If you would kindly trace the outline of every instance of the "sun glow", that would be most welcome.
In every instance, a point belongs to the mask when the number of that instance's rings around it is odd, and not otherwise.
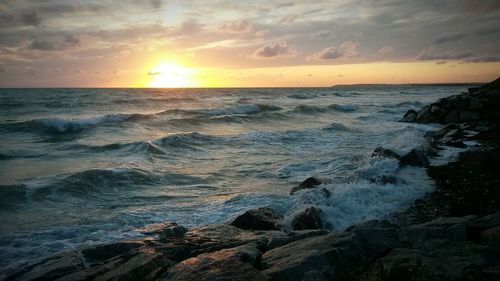
[[[196,82],[193,77],[195,71],[194,69],[185,67],[180,65],[173,62],[163,62],[159,63],[148,71],[148,75],[151,77],[148,85],[149,87],[166,88],[192,87],[196,86]]]

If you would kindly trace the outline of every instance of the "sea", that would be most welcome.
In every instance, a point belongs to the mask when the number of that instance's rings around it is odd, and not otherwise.
[[[289,228],[294,215],[310,206],[320,207],[330,230],[340,230],[359,222],[386,217],[413,204],[414,200],[433,190],[434,186],[423,167],[399,167],[397,160],[371,156],[375,148],[383,146],[401,154],[426,145],[424,137],[427,131],[437,130],[438,126],[401,122],[402,115],[409,109],[418,109],[440,98],[466,91],[465,85],[354,85],[322,88],[128,89],[66,89],[60,88],[0,89],[0,276],[22,266],[61,252],[109,242],[143,236],[142,227],[171,220],[187,227],[218,223],[226,223],[246,210],[266,206],[285,214],[285,229]],[[321,179],[331,195],[311,189],[300,191],[291,197],[290,190],[302,181],[313,176]],[[383,176],[395,177],[397,182],[385,184],[379,180]],[[451,153],[432,160],[446,162]]]

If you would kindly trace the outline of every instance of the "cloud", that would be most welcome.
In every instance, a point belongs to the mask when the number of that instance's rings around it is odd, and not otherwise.
[[[433,53],[432,49],[428,48],[430,49],[423,50],[416,58],[418,60],[454,60],[465,59],[473,56],[475,54],[471,51],[461,52],[449,52],[437,53]]]
[[[35,10],[34,10],[30,12],[23,12],[21,17],[21,21],[26,25],[30,25],[38,27],[41,23],[41,19],[39,16],[37,11]]]
[[[29,48],[35,50],[51,51],[57,49],[54,43],[49,41],[43,40],[35,40],[30,43]]]
[[[442,65],[447,63],[447,61],[443,61],[445,60],[441,61],[437,61],[436,64],[438,65]]]
[[[307,57],[307,60],[314,61],[330,60],[353,58],[359,57],[359,53],[358,48],[359,43],[351,41],[345,41],[338,47],[329,47],[325,48],[317,53],[311,55]]]
[[[80,44],[80,39],[76,36],[72,34],[66,34],[64,38],[64,42],[71,45],[76,45]]]
[[[283,40],[279,40],[277,41],[271,42],[266,44],[260,48],[256,50],[252,56],[250,57],[257,58],[268,58],[285,57],[289,57],[294,56],[297,54],[296,50],[288,46],[287,42]]]
[[[439,35],[435,37],[434,36],[433,42],[439,44],[444,44],[442,43],[457,41],[465,37],[467,35],[463,32],[450,32],[452,33],[447,33]]]
[[[325,31],[327,30],[323,31],[320,31],[316,32],[311,35],[311,38],[315,38],[322,39],[330,37],[333,34],[329,31]]]
[[[382,57],[387,55],[391,53],[393,53],[394,50],[392,46],[385,46],[383,47],[377,51],[377,55],[378,57]]]
[[[475,34],[478,36],[486,36],[498,33],[500,32],[500,28],[496,27],[491,27],[487,28],[483,28],[476,31]]]
[[[149,0],[150,5],[154,8],[158,9],[162,7],[164,3],[163,4],[163,0]]]
[[[222,33],[235,34],[243,34],[248,33],[253,31],[254,27],[252,22],[246,19],[245,20],[235,21],[237,22],[226,23],[222,25],[218,28],[218,31]]]
[[[288,15],[284,17],[279,21],[280,23],[287,24],[295,22],[296,20],[299,16],[296,14],[292,14],[294,15]]]
[[[479,63],[496,62],[500,62],[500,56],[481,56],[479,57],[469,58],[465,60],[464,61],[464,62],[469,63]]]

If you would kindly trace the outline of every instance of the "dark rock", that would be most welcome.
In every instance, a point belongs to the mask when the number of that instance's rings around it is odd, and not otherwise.
[[[387,255],[375,262],[364,276],[363,280],[371,280],[375,281],[390,280],[428,280],[432,281],[465,280],[484,280],[482,277],[482,270],[486,270],[493,265],[493,257],[486,252],[485,247],[475,244],[469,241],[465,242],[458,242],[443,240],[433,240],[426,243],[422,248],[412,249],[399,248],[392,251]]]
[[[496,227],[488,229],[481,233],[480,240],[482,245],[487,245],[491,250],[497,254],[500,254],[500,226],[496,226]]]
[[[281,228],[280,222],[283,216],[273,210],[266,207],[262,207],[257,209],[247,211],[243,214],[239,216],[230,223],[230,225],[243,229],[262,230],[277,230]]]
[[[469,240],[469,234],[467,226],[470,223],[477,217],[473,216],[466,216],[464,217],[459,217],[439,218],[426,223],[410,226],[401,230],[399,234],[401,241],[409,245],[417,246],[430,240],[437,239],[444,239],[452,241],[464,241]]]
[[[296,192],[303,189],[310,189],[315,188],[323,183],[323,182],[313,177],[309,177],[297,186],[293,188],[290,192],[291,196],[292,195]]]
[[[179,263],[169,269],[166,275],[166,280],[184,280],[188,281],[195,280],[201,281],[206,280],[253,280],[257,281],[262,280],[270,280],[268,277],[255,268],[258,258],[261,254],[255,243],[251,243],[236,247],[203,254],[190,258]]]
[[[159,241],[163,241],[169,238],[176,237],[182,237],[188,230],[184,226],[180,226],[176,223],[174,222],[169,223],[171,224],[166,225],[163,228],[159,233]]]
[[[315,229],[320,229],[325,228],[325,224],[322,218],[322,211],[315,207],[310,207],[295,216],[291,224],[294,230]]]
[[[400,158],[400,162],[402,165],[406,165],[417,166],[426,167],[429,165],[429,161],[427,157],[423,151],[418,149],[413,149],[408,153]]]
[[[379,256],[391,250],[401,246],[400,235],[400,230],[398,226],[386,220],[373,220],[350,227],[345,231],[356,233],[364,244],[365,249],[369,254],[371,256]]]
[[[457,110],[451,110],[446,116],[444,122],[447,123],[452,123],[459,122],[460,120],[459,111]]]
[[[372,154],[372,157],[376,157],[376,156],[380,157],[384,157],[391,158],[399,160],[401,157],[400,155],[393,151],[389,149],[387,149],[383,147],[377,147]]]
[[[473,121],[478,120],[480,116],[478,112],[472,111],[460,111],[459,114],[460,118],[459,116],[461,122],[468,121]]]
[[[370,182],[375,183],[381,185],[391,184],[395,184],[398,183],[398,178],[394,176],[390,175],[381,175],[370,179]]]
[[[368,258],[364,246],[359,238],[355,233],[343,232],[308,238],[293,242],[281,247],[273,249],[264,253],[261,258],[264,269],[262,272],[277,281],[284,280],[288,281],[299,280],[333,280],[346,274],[352,269],[364,263]]]
[[[418,113],[414,110],[412,109],[410,110],[409,110],[404,114],[403,119],[404,122],[415,122],[417,118]]]

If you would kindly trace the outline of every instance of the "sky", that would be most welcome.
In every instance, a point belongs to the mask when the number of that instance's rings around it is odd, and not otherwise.
[[[169,0],[37,0],[0,0],[0,87],[258,87],[329,86],[338,84],[472,82],[490,81],[500,76],[500,0],[332,0],[328,1],[244,0],[181,1]]]

